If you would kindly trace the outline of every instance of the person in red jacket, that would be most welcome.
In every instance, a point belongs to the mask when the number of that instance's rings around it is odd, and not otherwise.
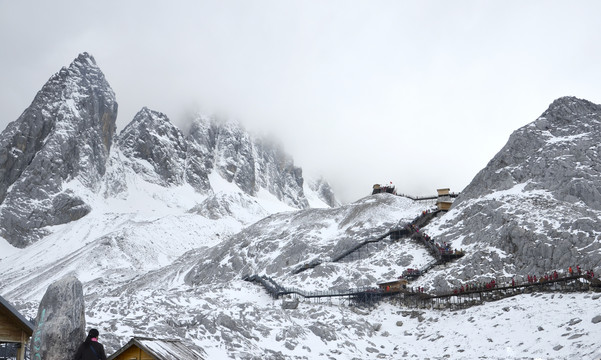
[[[105,352],[104,347],[98,340],[99,333],[97,329],[91,329],[88,334],[85,341],[80,345],[74,357],[74,360],[107,360]]]

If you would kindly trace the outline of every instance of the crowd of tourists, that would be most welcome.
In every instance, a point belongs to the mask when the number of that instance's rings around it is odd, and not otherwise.
[[[493,289],[497,287],[497,284],[495,279],[490,280],[492,281],[486,282],[473,282],[462,285],[460,287],[453,289],[453,293],[456,294],[473,291],[477,291],[488,290]]]
[[[463,255],[463,250],[452,249],[450,245],[446,242],[440,243],[434,241],[428,234],[422,232],[420,235],[420,229],[412,223],[408,225],[409,230],[414,232],[421,236],[427,243],[442,255]],[[424,215],[428,212],[424,211]]]
[[[539,284],[554,281],[568,277],[581,276],[583,275],[589,279],[593,279],[595,275],[593,269],[584,272],[579,265],[574,268],[570,266],[567,270],[566,274],[562,276],[556,271],[537,276],[538,275],[526,275],[527,282],[520,284],[519,281],[516,281],[516,277],[512,277],[511,282],[511,287],[520,286],[526,284]],[[494,279],[489,282],[473,282],[462,285],[453,289],[453,294],[458,294],[466,292],[475,291],[491,290],[498,286],[496,280]]]

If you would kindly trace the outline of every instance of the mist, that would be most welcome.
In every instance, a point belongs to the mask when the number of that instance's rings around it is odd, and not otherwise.
[[[570,95],[601,103],[600,40],[600,2],[528,1],[481,2],[328,1],[312,2],[288,1],[186,1],[171,3],[152,1],[107,1],[100,3],[61,1],[31,3],[0,1],[0,40],[4,47],[0,59],[0,128],[17,119],[51,75],[85,51],[93,55],[115,92],[119,103],[118,132],[145,106],[164,113],[184,132],[193,113],[218,114],[240,121],[250,132],[276,136],[306,175],[322,176],[330,182],[339,198],[347,203],[369,194],[373,184],[394,182],[400,192],[417,195],[434,194],[437,188],[447,187],[460,192],[502,147],[514,130],[536,119],[555,98]]]

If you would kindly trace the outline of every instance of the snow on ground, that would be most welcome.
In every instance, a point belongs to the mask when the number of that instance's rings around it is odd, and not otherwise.
[[[457,311],[444,311],[420,310],[418,317],[406,316],[386,318],[396,310],[392,307],[382,306],[375,309],[383,321],[382,331],[387,331],[391,334],[396,334],[394,344],[401,350],[398,354],[421,358],[428,357],[442,358],[446,355],[454,359],[473,359],[477,358],[500,359],[511,359],[534,358],[546,359],[601,358],[601,345],[597,338],[601,328],[601,323],[594,324],[591,319],[601,313],[599,306],[599,294],[562,294],[537,293],[530,295],[521,295]],[[399,320],[404,323],[401,327],[395,323]]]
[[[308,181],[305,181],[303,185],[303,191],[308,201],[311,208],[329,208],[329,207],[324,201],[319,198],[318,194],[311,190],[309,186],[308,185]]]
[[[14,247],[5,240],[4,238],[0,237],[0,261],[6,258],[11,257],[18,253],[20,249]]]
[[[266,211],[271,214],[280,212],[297,211],[298,209],[293,208],[285,204],[278,200],[275,196],[264,189],[260,189],[257,194],[257,200]]]
[[[283,286],[300,288],[304,291],[343,289],[368,286],[398,278],[407,267],[422,267],[433,260],[424,248],[413,240],[405,239],[395,242],[387,238],[376,244],[370,243],[357,252],[339,262],[332,261],[350,249],[366,241],[377,239],[392,229],[410,222],[425,209],[411,200],[388,194],[381,194],[361,199],[354,203],[330,210],[312,209],[271,216],[245,229],[199,262],[207,265],[217,261],[222,272],[253,272],[267,274]],[[198,278],[211,278],[217,275],[214,267],[203,265],[198,268]],[[291,275],[296,269],[318,260],[320,265],[296,275]],[[228,268],[230,264],[244,264],[244,270]]]
[[[592,319],[601,314],[598,293],[537,293],[521,295],[461,310],[437,310],[408,308],[387,300],[369,308],[350,306],[348,302],[338,300],[317,302],[302,299],[297,309],[285,310],[281,308],[282,300],[271,299],[261,286],[237,280],[218,288],[213,286],[185,287],[168,291],[157,289],[145,292],[115,298],[105,297],[93,302],[87,316],[89,325],[111,330],[112,334],[125,343],[132,335],[143,336],[161,331],[188,337],[212,356],[220,358],[250,358],[256,356],[267,359],[293,358],[300,359],[364,359],[368,358],[389,359],[412,358],[429,359],[601,359],[601,345],[598,341],[601,323],[593,324]],[[172,327],[166,328],[164,323],[171,323]]]
[[[601,314],[598,293],[548,293],[517,296],[462,310],[410,309],[386,300],[371,308],[350,306],[347,299],[337,298],[319,303],[303,299],[296,310],[282,310],[282,300],[273,300],[261,286],[241,280],[237,269],[229,269],[237,275],[226,281],[216,277],[205,283],[190,284],[183,279],[199,262],[212,261],[227,270],[238,256],[259,269],[266,269],[258,264],[279,262],[288,247],[300,241],[310,245],[299,255],[299,263],[273,276],[282,286],[299,288],[304,291],[323,291],[371,285],[396,279],[407,267],[420,268],[433,259],[415,240],[384,241],[361,256],[333,263],[330,258],[363,241],[380,236],[391,228],[411,221],[427,208],[420,203],[386,194],[363,198],[353,204],[331,210],[313,209],[273,215],[246,229],[249,236],[240,236],[245,246],[221,241],[245,225],[230,217],[216,221],[185,211],[188,205],[172,204],[169,196],[148,196],[143,201],[151,206],[139,211],[110,212],[114,204],[95,203],[93,212],[80,221],[55,227],[51,236],[25,249],[13,251],[24,268],[13,271],[0,259],[0,269],[7,280],[0,290],[19,300],[26,316],[35,317],[36,303],[49,283],[67,273],[75,273],[85,284],[87,325],[101,329],[109,354],[135,336],[157,336],[165,338],[188,338],[204,349],[210,358],[383,359],[415,358],[450,359],[544,359],[601,358],[601,346],[598,341],[601,323],[594,324],[591,319]],[[321,265],[292,277],[291,270],[316,257],[325,261]],[[437,225],[454,217],[452,211],[424,230],[429,234],[439,232]],[[221,258],[206,258],[222,244],[227,245]],[[89,247],[101,254],[102,261],[89,255]],[[25,290],[16,289],[7,283],[21,284]],[[128,203],[119,203],[115,208],[128,209]],[[234,191],[224,183],[220,191]],[[76,249],[61,257],[70,245]],[[140,259],[124,256],[128,254],[139,254]],[[186,192],[185,188],[174,188],[173,192]],[[0,238],[0,250],[7,246]],[[102,273],[104,278],[96,278],[94,273]],[[418,281],[411,286],[424,286]]]
[[[83,196],[93,211],[78,221],[46,228],[51,234],[24,249],[16,249],[0,238],[0,272],[5,276],[0,288],[3,296],[16,297],[22,300],[40,300],[48,285],[68,274],[76,275],[84,284],[103,276],[108,279],[128,279],[170,264],[187,251],[198,248],[214,246],[246,226],[273,212],[295,210],[279,202],[270,194],[263,193],[259,199],[244,194],[235,184],[229,183],[214,172],[211,176],[212,186],[222,194],[238,194],[225,199],[231,214],[212,219],[188,211],[196,205],[203,202],[207,197],[196,192],[188,185],[164,187],[141,180],[131,174],[125,174],[127,191],[116,196],[107,198],[91,192],[76,179],[66,184],[65,188]],[[255,203],[263,210],[255,209]],[[9,256],[11,261],[2,261]],[[15,268],[14,263],[22,265]]]

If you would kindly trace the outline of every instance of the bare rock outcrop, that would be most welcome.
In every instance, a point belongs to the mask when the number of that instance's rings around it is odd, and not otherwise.
[[[82,285],[80,281],[73,276],[67,276],[49,286],[41,301],[36,320],[36,325],[31,343],[31,359],[57,360],[72,359],[78,347],[85,338],[86,334],[85,327],[85,309]]]

